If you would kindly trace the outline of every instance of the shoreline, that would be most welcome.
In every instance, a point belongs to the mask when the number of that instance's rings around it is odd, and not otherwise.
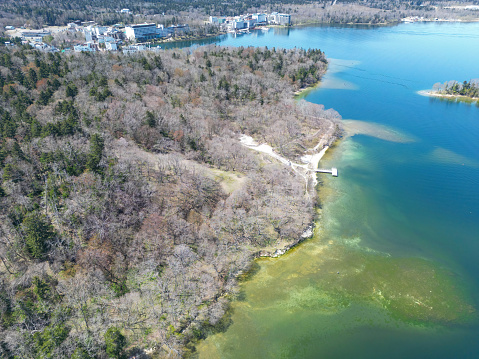
[[[191,41],[199,41],[217,37],[228,34],[226,33],[228,32],[221,32],[217,34],[213,34],[202,36],[189,36],[191,37],[186,36],[185,38],[179,39],[175,39],[171,38],[163,40],[158,41],[153,45],[168,44],[172,44],[180,42]]]
[[[303,88],[301,88],[294,92],[293,95],[294,99],[301,99],[302,97],[307,95],[310,91],[314,90],[321,85],[321,80],[314,84]]]
[[[262,248],[250,254],[248,266],[234,274],[238,281],[237,285],[251,276],[255,274],[255,264],[257,259],[278,258],[299,247],[299,245],[314,236],[314,229],[318,220],[318,208],[315,206],[315,212],[311,221],[301,235],[292,241],[284,241],[270,247]],[[319,168],[319,162],[331,146],[326,145],[318,152],[311,155],[306,153],[301,159],[306,162],[303,165],[295,164],[278,154],[274,152],[271,146],[265,143],[259,144],[250,136],[243,134],[240,137],[240,143],[247,148],[266,154],[286,165],[290,166],[294,170],[294,166],[305,169],[307,174],[310,170]],[[317,151],[322,144],[327,136],[330,141],[334,136],[336,142],[342,138],[326,133],[320,137],[318,144],[313,148],[306,150],[305,152],[312,150]],[[229,292],[223,292],[219,297],[228,299],[228,308],[231,304],[232,298]],[[318,183],[316,178],[317,173],[311,171],[314,185],[313,190],[317,191],[316,186]],[[223,316],[221,320],[231,315],[228,309]],[[198,346],[198,342],[194,342],[195,349]],[[211,333],[206,334],[208,337]],[[201,341],[205,341],[204,337]],[[306,185],[306,192],[308,190]]]
[[[352,26],[356,25],[361,26],[379,26],[383,27],[388,26],[393,26],[397,25],[401,23],[401,21],[382,22],[380,23],[364,23],[342,22],[334,23],[328,22],[316,21],[312,21],[310,22],[300,23],[291,25],[291,27],[303,27],[319,25],[322,26]]]
[[[252,137],[245,134],[239,134],[240,144],[250,149],[260,152],[273,158],[294,171],[304,178],[306,195],[309,192],[308,185],[310,178],[313,184],[311,191],[317,191],[318,180],[317,179],[317,174],[314,170],[318,169],[320,161],[330,147],[327,143],[336,142],[342,138],[335,135],[336,131],[338,125],[331,121],[330,126],[319,138],[317,144],[313,147],[305,150],[301,158],[302,164],[295,163],[275,152],[272,147],[266,143],[257,143]],[[265,248],[260,248],[249,255],[249,262],[246,267],[235,274],[237,280],[242,281],[254,274],[254,267],[257,259],[278,258],[297,248],[304,242],[314,237],[314,229],[318,220],[318,209],[316,206],[311,221],[306,227],[302,234],[290,241],[283,241]],[[312,85],[293,92],[293,99],[297,100],[301,98],[309,92],[321,86],[321,79]],[[227,297],[230,306],[232,298],[227,293],[223,293],[222,297]],[[223,317],[224,318],[231,314],[225,313]],[[329,61],[326,68],[325,74],[328,68]],[[196,348],[198,343],[193,344]]]
[[[288,25],[267,25],[266,27],[269,29],[280,28],[284,29],[289,28],[298,28],[312,26],[352,26],[356,25],[361,26],[382,26],[380,27],[396,26],[402,23],[400,22],[390,22],[373,24],[369,23],[332,23],[317,21],[310,22]],[[171,40],[168,39],[155,42],[155,45],[166,44],[174,44],[179,42],[190,41],[199,41],[222,36],[229,33],[224,31],[217,34],[208,35],[199,37],[195,37],[193,36],[188,38]],[[299,94],[304,91],[312,89],[318,85],[313,85],[295,92],[295,97]],[[253,29],[253,31],[261,31],[258,29]]]
[[[295,163],[284,157],[274,152],[273,148],[266,143],[258,144],[252,137],[245,134],[240,135],[240,143],[247,148],[263,153],[275,159],[289,167],[295,172],[304,178],[306,194],[310,191],[316,191],[316,187],[318,183],[316,170],[319,168],[320,161],[330,147],[328,144],[332,139],[335,142],[340,139],[334,135],[334,124],[332,121],[329,128],[324,134],[320,136],[318,143],[312,148],[306,149],[301,158],[302,164]],[[299,237],[292,241],[280,243],[270,248],[263,248],[252,254],[252,261],[258,258],[276,258],[285,254],[290,250],[294,248],[307,239],[312,238],[314,232],[315,222],[314,217],[312,222],[308,224],[307,228]],[[293,97],[296,101],[302,98],[312,91],[318,88],[322,84],[321,78],[316,83],[293,92]],[[310,179],[313,184],[313,189],[308,189],[308,183]],[[329,61],[326,65],[326,70],[323,77],[326,73],[329,65]]]
[[[308,94],[310,92],[314,90],[320,86],[322,82],[322,79],[327,72],[329,67],[329,61],[327,61],[325,71],[321,77],[318,81],[306,87],[303,87],[293,92],[293,98],[297,100],[302,98]]]
[[[304,155],[300,158],[303,164],[294,163],[288,159],[274,152],[273,148],[269,145],[265,143],[261,144],[256,143],[252,137],[244,134],[240,136],[240,143],[247,148],[263,153],[275,159],[289,167],[305,179],[305,189],[308,194],[308,183],[311,178],[313,185],[312,191],[316,191],[316,187],[318,183],[316,170],[319,168],[319,162],[331,146],[323,144],[328,142],[335,137],[327,133],[320,137],[318,144],[313,148],[306,150]],[[272,246],[268,248],[263,248],[252,254],[252,260],[265,257],[276,258],[285,254],[290,250],[294,248],[307,239],[312,238],[314,232],[315,220],[313,215],[313,220],[308,225],[305,231],[297,238],[291,241],[286,241]],[[314,151],[314,154],[307,154],[308,151]],[[316,151],[322,146],[319,152]]]
[[[470,97],[459,95],[445,94],[431,90],[421,90],[416,92],[418,94],[425,97],[433,97],[443,99],[453,100],[457,100],[465,102],[479,102],[479,98],[475,97]]]

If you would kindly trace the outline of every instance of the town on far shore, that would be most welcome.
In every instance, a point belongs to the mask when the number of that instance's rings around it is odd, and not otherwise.
[[[233,33],[249,32],[252,29],[259,29],[263,30],[270,29],[264,26],[271,25],[291,26],[291,15],[277,12],[273,12],[269,14],[263,13],[248,14],[232,17],[224,17],[210,16],[208,23],[213,25],[220,26],[223,31],[227,31]]]
[[[39,29],[30,29],[24,26],[18,29],[12,26],[5,26],[6,33],[13,41],[5,41],[5,45],[24,44],[45,52],[85,52],[108,51],[120,51],[127,55],[147,50],[152,51],[158,51],[162,48],[156,44],[151,43],[155,41],[173,41],[190,34],[190,26],[186,24],[177,24],[166,27],[162,24],[150,23],[128,24],[130,25],[117,24],[110,26],[103,26],[91,21],[82,21],[78,20],[70,22],[64,26],[50,26]],[[253,30],[268,31],[270,26],[291,26],[291,15],[277,12],[269,13],[262,12],[253,14],[247,14],[229,17],[217,16],[211,16],[203,24],[220,28],[218,33],[232,33],[236,35],[247,33]],[[51,42],[54,37],[62,34],[71,35],[80,34],[75,40],[67,39],[69,46],[55,47]],[[120,9],[120,13],[132,14],[129,9]]]

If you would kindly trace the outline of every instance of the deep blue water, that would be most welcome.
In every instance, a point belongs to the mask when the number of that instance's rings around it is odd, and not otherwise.
[[[329,229],[331,238],[360,237],[362,245],[396,256],[426,258],[453,271],[465,282],[479,309],[479,105],[435,99],[418,95],[417,91],[432,88],[434,83],[455,80],[460,81],[479,78],[479,23],[418,23],[387,27],[312,27],[293,29],[278,29],[238,37],[224,36],[217,43],[222,45],[249,46],[321,48],[332,62],[323,85],[309,93],[305,99],[337,110],[343,118],[384,125],[411,140],[405,143],[388,141],[367,135],[357,135],[343,141],[336,150],[325,158],[325,165],[338,166],[340,177],[325,182],[349,199],[347,207],[335,205],[326,208],[335,219],[335,225]],[[440,334],[428,336],[413,332],[378,329],[373,327],[341,333],[345,339],[335,338],[321,344],[328,357],[382,358],[387,357],[472,358],[479,356],[478,330],[474,327],[457,329]],[[314,348],[314,337],[306,344]]]
[[[434,83],[452,80],[467,80],[479,77],[479,24],[405,24],[397,27],[367,30],[332,28],[315,33],[314,39],[329,57],[360,61],[355,67],[345,67],[333,76],[357,85],[358,91],[326,89],[311,93],[307,100],[335,108],[343,117],[388,125],[413,137],[416,142],[404,144],[393,143],[362,136],[353,139],[365,152],[375,171],[367,175],[360,175],[362,163],[356,163],[345,169],[345,180],[360,184],[369,193],[377,209],[376,238],[384,243],[377,245],[387,248],[394,245],[395,250],[432,257],[434,252],[462,267],[479,282],[479,263],[476,259],[479,249],[479,106],[418,96],[416,91],[431,88]],[[386,202],[404,217],[400,222],[383,210]]]

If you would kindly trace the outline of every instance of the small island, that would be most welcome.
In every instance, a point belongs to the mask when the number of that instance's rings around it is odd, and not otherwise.
[[[450,98],[458,100],[477,101],[479,100],[479,79],[472,79],[474,80],[464,81],[461,83],[457,81],[448,81],[443,84],[439,83],[434,84],[433,89],[428,91],[420,91],[419,94],[424,95],[445,98]]]

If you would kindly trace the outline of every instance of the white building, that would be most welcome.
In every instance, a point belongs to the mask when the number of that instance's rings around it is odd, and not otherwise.
[[[179,25],[179,24],[177,25],[173,25],[169,27],[166,28],[166,32],[169,34],[174,35],[180,35],[185,33],[189,31],[189,25],[187,24]],[[162,28],[164,27],[161,24]]]
[[[107,27],[101,26],[97,26],[93,28],[93,32],[94,32],[96,36],[103,35],[110,29]]]
[[[51,46],[45,43],[41,42],[32,42],[28,44],[38,50],[45,52],[58,52],[59,50],[53,46]]]
[[[272,12],[268,17],[268,22],[273,24],[286,25],[291,25],[291,15],[289,14],[281,14],[276,12]]]
[[[41,42],[43,41],[43,37],[50,35],[51,35],[51,33],[47,31],[41,30],[37,30],[39,31],[26,31],[22,32],[22,39],[29,41],[37,42]]]
[[[74,51],[77,52],[93,52],[97,51],[96,47],[93,46],[92,43],[85,43],[87,44],[83,44],[74,46]]]
[[[265,23],[267,22],[267,18],[266,14],[257,13],[252,15],[252,18],[256,20],[257,23]]]
[[[278,17],[278,23],[281,25],[291,25],[291,15],[289,14],[279,14]]]
[[[106,35],[101,35],[97,36],[98,43],[102,43],[115,42],[115,39],[113,37]]]
[[[225,23],[226,20],[225,17],[220,17],[210,16],[209,19],[209,23],[213,25],[219,25]]]
[[[114,42],[106,42],[105,45],[105,49],[108,51],[117,51],[118,49],[117,44]]]
[[[245,20],[245,24],[247,28],[251,28],[255,27],[255,26],[257,22],[255,19],[248,19],[250,20]]]
[[[138,44],[136,45],[131,45],[123,48],[122,50],[123,54],[132,54],[147,50],[145,49],[147,48],[143,45],[138,45]]]
[[[88,30],[85,30],[84,33],[85,37],[85,41],[87,42],[91,42],[93,41],[92,32]]]
[[[279,14],[276,12],[272,12],[272,13],[268,15],[267,19],[268,23],[273,24],[278,24],[279,22]]]
[[[124,33],[115,28],[112,27],[103,35],[108,36],[117,39],[123,39],[124,37]]]
[[[138,41],[142,42],[163,37],[171,36],[175,36],[183,34],[189,31],[189,25],[185,24],[181,25],[173,25],[169,27],[165,28],[161,25],[156,26],[154,23],[144,23],[146,24],[131,25],[125,28],[125,33],[129,41]]]
[[[234,20],[232,24],[232,29],[237,30],[243,29],[246,28],[246,24],[245,21],[241,20]]]
[[[145,23],[143,24],[131,25],[126,27],[125,30],[126,37],[131,41],[142,41],[149,40],[161,37],[161,32],[162,28],[158,28],[154,23]]]

